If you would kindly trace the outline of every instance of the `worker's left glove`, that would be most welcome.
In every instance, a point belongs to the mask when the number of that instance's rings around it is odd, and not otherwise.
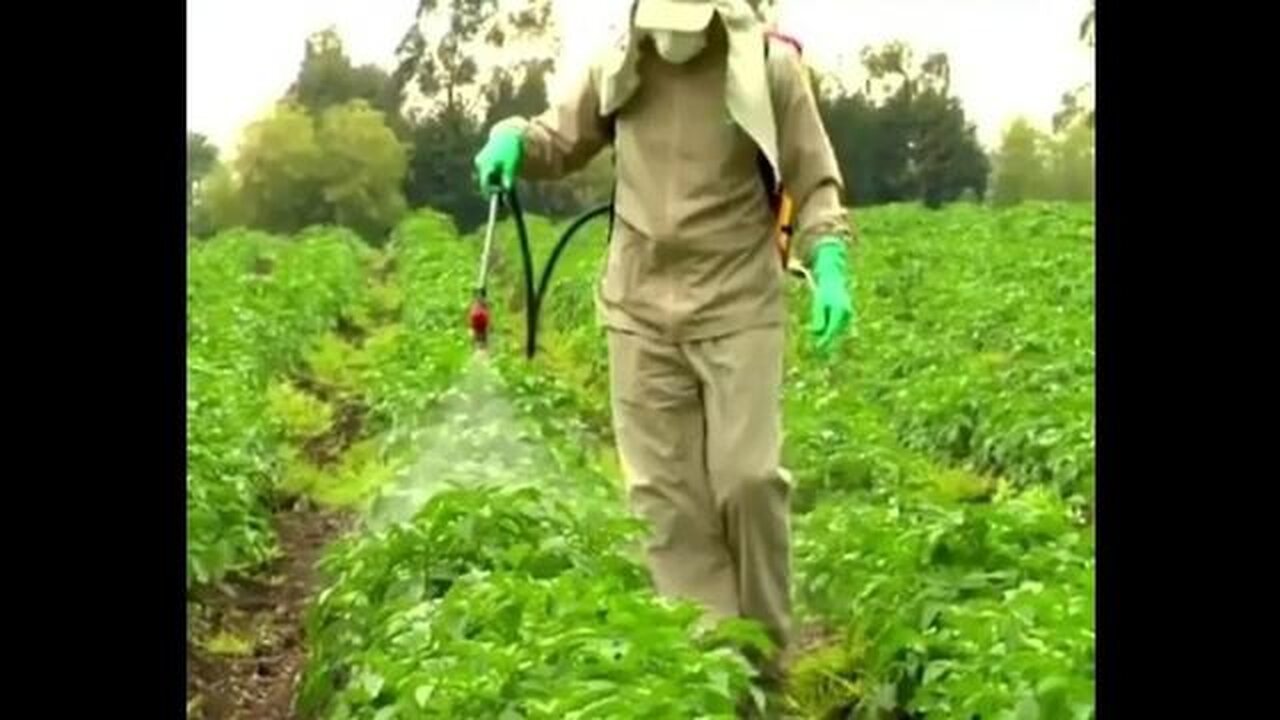
[[[854,307],[849,288],[848,260],[845,244],[838,237],[819,238],[815,247],[813,258],[813,272],[815,284],[811,313],[811,332],[818,350],[825,352],[832,350],[854,320]]]

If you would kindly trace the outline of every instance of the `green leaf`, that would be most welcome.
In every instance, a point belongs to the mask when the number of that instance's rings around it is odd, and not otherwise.
[[[435,689],[433,685],[421,685],[416,688],[414,692],[414,699],[420,709],[425,709],[433,694]]]
[[[1041,715],[1039,705],[1034,697],[1030,695],[1023,695],[1016,706],[1014,720],[1041,720]]]
[[[361,685],[370,698],[377,698],[381,692],[385,684],[385,679],[380,675],[375,673],[367,672],[361,677]]]

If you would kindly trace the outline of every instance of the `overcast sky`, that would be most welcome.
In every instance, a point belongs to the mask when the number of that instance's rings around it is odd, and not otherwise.
[[[1046,127],[1063,92],[1093,79],[1093,54],[1076,38],[1079,24],[1090,4],[1088,0],[780,0],[779,29],[802,39],[810,63],[824,69],[855,68],[861,47],[897,38],[908,41],[920,56],[934,50],[946,51],[951,61],[953,91],[960,96],[984,143],[994,144],[1004,123],[1020,113]],[[371,62],[391,68],[395,47],[413,20],[418,0],[187,0],[187,127],[207,135],[221,148],[230,149],[244,125],[265,111],[283,93],[297,73],[307,35],[329,25],[336,26],[356,64]],[[581,63],[608,35],[599,28],[617,22],[630,0],[555,0],[557,24],[565,47],[561,67]]]

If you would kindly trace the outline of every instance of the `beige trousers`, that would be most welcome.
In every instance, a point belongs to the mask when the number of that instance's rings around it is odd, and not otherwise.
[[[707,607],[712,618],[745,617],[761,621],[780,651],[786,645],[790,630],[790,481],[780,466],[783,327],[765,327],[718,338],[673,344],[617,331],[608,334],[613,423],[632,510],[651,525],[646,557],[658,593],[693,600]]]

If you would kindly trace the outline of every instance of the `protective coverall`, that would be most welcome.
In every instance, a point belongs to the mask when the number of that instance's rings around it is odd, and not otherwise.
[[[517,175],[532,179],[557,179],[580,168],[611,143],[616,153],[615,223],[597,299],[608,338],[612,416],[631,507],[652,526],[646,556],[658,592],[701,602],[713,617],[743,616],[761,621],[780,650],[790,634],[790,480],[780,463],[786,276],[773,241],[774,218],[762,180],[761,154],[798,207],[792,251],[815,269],[814,334],[822,346],[843,332],[852,314],[844,254],[849,237],[839,169],[796,49],[766,37],[751,8],[741,0],[638,0],[624,36],[592,63],[571,91],[538,118],[510,118],[497,124],[475,162],[483,185],[509,185]]]

